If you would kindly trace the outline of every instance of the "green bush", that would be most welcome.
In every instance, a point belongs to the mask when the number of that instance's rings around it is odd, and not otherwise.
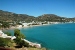
[[[17,36],[15,37],[22,39],[20,38],[25,38],[25,36],[21,33],[19,29],[15,29],[14,32],[14,36]]]
[[[29,47],[29,44],[23,40],[19,39],[21,38],[17,38],[14,40],[17,45],[23,47],[21,46]]]

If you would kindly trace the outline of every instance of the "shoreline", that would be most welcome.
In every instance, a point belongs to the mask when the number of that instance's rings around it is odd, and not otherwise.
[[[38,26],[50,25],[52,24],[44,24],[42,25],[34,25],[22,27],[15,27],[5,28],[1,28],[0,30],[4,30],[15,29],[26,28],[28,28]]]
[[[27,28],[39,26],[44,26],[49,25],[60,24],[68,24],[66,23],[52,23],[50,24],[45,24],[41,25],[43,24],[36,25],[24,26],[25,27],[19,26],[21,27],[17,26],[13,26],[9,28],[1,28],[0,30],[4,30],[15,29]]]

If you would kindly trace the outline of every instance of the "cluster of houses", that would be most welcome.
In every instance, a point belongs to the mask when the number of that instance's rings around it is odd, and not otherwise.
[[[26,27],[30,26],[39,25],[50,24],[57,24],[61,22],[45,22],[47,21],[43,22],[33,22],[35,21],[28,23],[24,23],[20,22],[21,25],[19,25],[15,26],[19,28],[22,27]]]
[[[19,28],[32,26],[37,25],[41,25],[48,24],[52,24],[65,23],[74,23],[72,21],[68,22],[47,22],[49,21],[40,22],[36,21],[38,22],[33,21],[29,23],[26,23],[25,21],[21,21],[17,23],[19,23],[18,25],[16,22],[12,23],[12,22],[8,24],[10,24],[10,28]],[[1,26],[3,24],[1,23],[0,23]],[[15,25],[17,26],[12,26]]]

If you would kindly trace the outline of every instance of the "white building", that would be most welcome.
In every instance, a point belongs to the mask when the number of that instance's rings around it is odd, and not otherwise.
[[[23,23],[21,24],[25,27],[29,25],[27,23]]]
[[[22,23],[23,27],[27,27],[28,26],[33,24],[31,23]]]

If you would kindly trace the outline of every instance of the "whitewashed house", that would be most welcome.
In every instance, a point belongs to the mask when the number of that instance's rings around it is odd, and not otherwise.
[[[33,24],[31,23],[22,23],[23,27],[27,27],[28,26]]]

